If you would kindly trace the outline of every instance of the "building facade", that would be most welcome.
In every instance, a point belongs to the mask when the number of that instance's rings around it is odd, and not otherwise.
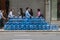
[[[25,9],[27,6],[32,8],[34,12],[34,16],[36,16],[36,9],[39,8],[41,9],[41,14],[42,12],[46,20],[50,23],[59,25],[60,21],[59,18],[60,16],[58,12],[59,7],[58,3],[59,5],[59,0],[17,0],[13,1],[15,0],[10,0],[10,7],[15,8],[17,11],[17,8],[23,8],[25,11]]]
[[[60,8],[60,1],[58,0],[9,0],[9,8],[14,8],[15,10],[15,11],[14,15],[18,15],[17,12],[17,11],[19,8],[23,8],[23,12],[25,12],[25,8],[28,7],[32,8],[34,13],[34,16],[36,16],[37,9],[40,8],[41,10],[41,12],[44,16],[47,22],[52,23],[50,24],[55,24],[60,25],[59,22],[60,24],[60,10],[59,12]],[[2,4],[6,5],[5,4],[5,3],[1,0]],[[4,10],[7,8],[2,6],[3,7],[2,10],[4,7]],[[1,5],[1,2],[0,4]]]

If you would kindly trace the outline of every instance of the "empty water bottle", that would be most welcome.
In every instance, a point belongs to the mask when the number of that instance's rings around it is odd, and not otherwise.
[[[29,25],[25,25],[26,29],[26,30],[30,30]]]
[[[50,25],[48,23],[46,26],[46,30],[50,30]]]
[[[34,29],[33,25],[30,25],[30,30],[33,30]]]

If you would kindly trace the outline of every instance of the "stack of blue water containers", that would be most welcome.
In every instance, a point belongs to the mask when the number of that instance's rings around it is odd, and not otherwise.
[[[38,18],[10,18],[8,22],[5,24],[4,29],[7,30],[58,30],[58,26],[54,25],[52,25],[46,22],[46,20],[42,17]]]

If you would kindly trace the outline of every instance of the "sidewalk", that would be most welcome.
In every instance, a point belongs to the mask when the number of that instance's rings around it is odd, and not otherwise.
[[[0,40],[60,40],[60,32],[0,32]]]

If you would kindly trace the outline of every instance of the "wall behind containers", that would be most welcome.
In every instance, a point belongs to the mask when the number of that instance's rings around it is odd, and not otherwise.
[[[52,20],[56,20],[57,22],[57,0],[52,0]]]
[[[10,0],[10,8],[14,8],[15,10],[14,14],[17,15],[18,15],[17,10],[17,8],[23,8],[23,9],[25,13],[25,8],[28,7],[32,8],[34,13],[34,16],[36,16],[37,9],[40,8],[41,9],[41,13],[44,14],[45,14],[45,11],[44,6],[45,8],[44,4],[44,0]]]

